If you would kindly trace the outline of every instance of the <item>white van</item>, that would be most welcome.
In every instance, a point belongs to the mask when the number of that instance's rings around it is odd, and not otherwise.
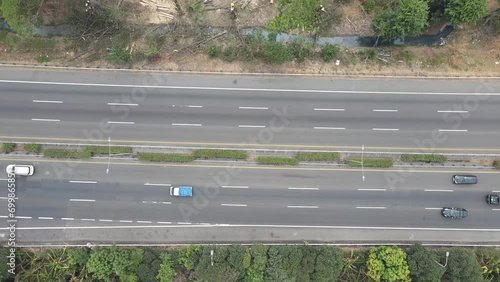
[[[29,176],[34,174],[34,167],[30,165],[18,165],[12,164],[7,166],[6,171],[8,174],[11,173],[15,173],[15,175],[24,176]]]

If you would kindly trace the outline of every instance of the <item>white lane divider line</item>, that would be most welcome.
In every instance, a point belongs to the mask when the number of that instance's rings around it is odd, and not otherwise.
[[[55,122],[60,122],[60,120],[58,119],[38,119],[34,118],[30,120],[35,121],[40,121]]]
[[[171,222],[163,222],[159,221],[156,223],[161,224],[171,224]]]
[[[229,188],[242,189],[246,189],[250,187],[248,186],[242,186],[232,185],[229,185],[225,186],[220,186],[223,188]]]
[[[268,110],[268,107],[239,107],[239,109],[252,110]]]
[[[66,220],[71,221],[75,219],[73,218],[61,218],[61,220]]]
[[[112,106],[138,106],[138,104],[134,104],[122,103],[107,103],[107,105]]]
[[[130,220],[119,220],[119,222],[126,223],[131,223],[134,221]]]
[[[32,219],[32,217],[24,216],[17,216],[14,218],[21,219]]]
[[[494,209],[496,208],[492,209],[494,211],[500,211],[500,209]]]
[[[344,109],[327,108],[314,108],[314,111],[334,111],[343,112],[346,110]]]
[[[288,187],[289,190],[319,190],[319,188],[307,187]]]
[[[386,207],[374,207],[376,206],[372,207],[363,206],[359,207],[356,207],[356,209],[386,209]]]
[[[0,179],[0,181],[8,181],[8,179],[2,179],[4,178]]]
[[[435,189],[437,190],[431,189],[426,189],[423,191],[428,192],[452,192],[455,190],[443,190]]]
[[[64,101],[48,100],[33,100],[34,103],[47,103],[62,104],[63,102]]]
[[[7,200],[10,198],[6,197],[0,197],[0,200]],[[17,197],[13,198],[16,200],[19,198]]]
[[[172,123],[172,126],[189,126],[200,127],[203,125],[201,124],[197,124],[181,123]]]
[[[187,222],[177,222],[177,224],[182,225],[191,225],[191,223]]]
[[[8,218],[8,216],[0,216],[0,218]]]
[[[321,130],[344,130],[347,128],[341,127],[314,127],[314,129]]]
[[[358,191],[381,191],[385,192],[387,190],[385,189],[358,189]]]
[[[316,209],[319,207],[317,206],[287,206],[287,208],[293,208],[308,209]]]
[[[191,108],[201,108],[204,106],[198,105],[189,105],[186,107]]]
[[[259,125],[239,125],[239,128],[264,128],[267,126]]]
[[[94,181],[78,180],[72,180],[68,181],[71,183],[82,184],[96,184],[97,182],[98,181]]]
[[[129,122],[113,121],[109,121],[106,123],[111,124],[119,124],[132,125],[136,123],[134,122]]]
[[[244,204],[221,204],[221,206],[225,206],[236,207],[245,207],[248,205]]]
[[[500,191],[491,191],[494,193],[500,193]]]
[[[111,222],[114,220],[106,219],[99,219],[100,222]]]
[[[153,222],[151,221],[137,221],[137,223],[144,223],[149,224]]]
[[[399,129],[389,128],[372,128],[372,130],[377,131],[399,131]]]
[[[95,200],[93,199],[70,199],[70,201],[75,202],[95,202]]]
[[[95,221],[95,219],[91,219],[90,219],[83,218],[79,220],[83,221]]]
[[[396,110],[380,109],[373,109],[373,112],[397,112],[400,110]]]
[[[37,217],[40,219],[52,220],[54,218],[52,217]]]
[[[443,208],[428,207],[424,208],[427,210],[442,210]]]
[[[173,186],[170,184],[154,183],[148,183],[150,182],[143,184],[146,186]]]
[[[142,201],[142,203],[147,204],[171,204],[171,202],[165,202],[149,201]]]
[[[439,129],[439,132],[467,132],[467,130],[463,129]]]
[[[468,113],[469,111],[460,110],[456,111],[450,110],[439,110],[436,112],[441,113]]]

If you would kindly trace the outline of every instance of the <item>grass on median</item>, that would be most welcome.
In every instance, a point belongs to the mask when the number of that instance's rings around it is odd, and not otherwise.
[[[42,145],[33,143],[31,144],[24,144],[24,146],[23,146],[26,151],[30,152],[37,153],[41,151],[41,146]]]
[[[493,165],[495,168],[500,170],[500,159],[496,159],[498,160],[494,160]]]
[[[257,158],[257,162],[258,164],[267,165],[298,165],[299,163],[298,159],[285,157],[266,156],[262,156]]]
[[[3,143],[2,146],[2,152],[4,153],[8,153],[6,154],[13,152],[15,150],[16,144],[14,143]]]
[[[164,153],[140,153],[140,151],[137,155],[138,159],[142,161],[159,162],[170,162],[183,163],[192,162],[194,159],[193,155],[184,154]]]
[[[300,161],[307,162],[335,162],[339,161],[340,157],[339,153],[335,152],[300,152],[296,154],[296,159]]]
[[[433,162],[438,163],[443,163],[448,161],[447,157],[443,155],[433,154],[403,154],[402,157],[402,161],[407,162],[425,162],[429,163]]]
[[[194,158],[199,159],[234,159],[243,160],[248,158],[248,155],[246,151],[234,150],[227,150],[205,149],[197,149],[199,150],[194,150],[193,154]]]
[[[84,151],[88,152],[93,155],[108,155],[109,153],[114,154],[132,154],[133,152],[132,147],[118,147],[98,146],[89,146],[84,149]]]
[[[366,167],[379,167],[384,168],[393,166],[393,160],[391,159],[375,158],[364,158],[363,162],[363,166]],[[361,167],[361,159],[359,158],[347,158],[349,159],[345,159],[345,164],[352,167]]]
[[[51,158],[55,158],[76,159],[87,159],[91,158],[91,153],[84,151],[80,150],[60,149],[45,149],[43,152],[44,157]]]

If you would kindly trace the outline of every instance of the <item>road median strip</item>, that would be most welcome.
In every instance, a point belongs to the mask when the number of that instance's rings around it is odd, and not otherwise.
[[[384,158],[366,158],[362,159],[358,158],[349,158],[345,159],[345,161],[346,166],[355,167],[371,167],[388,168],[393,166],[393,161],[392,159]]]
[[[448,161],[447,157],[443,155],[433,154],[404,154],[401,156],[401,160],[405,162],[424,162],[429,163],[433,162],[438,163],[444,163]]]

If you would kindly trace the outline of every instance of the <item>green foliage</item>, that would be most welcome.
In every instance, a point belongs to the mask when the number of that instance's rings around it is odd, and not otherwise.
[[[205,149],[200,149],[198,150],[194,150],[193,154],[194,158],[199,159],[247,159],[248,155],[246,151],[232,150],[227,150]]]
[[[251,246],[250,252],[251,261],[249,266],[246,271],[246,277],[245,282],[264,282],[264,277],[267,261],[267,255],[268,247],[260,244]]]
[[[159,269],[158,274],[155,278],[160,282],[171,282],[175,276],[176,272],[173,266],[174,262],[171,257],[172,256],[168,253],[163,253],[160,255],[161,259],[161,264],[159,265]],[[140,280],[143,281],[154,281],[152,280]]]
[[[6,264],[9,263],[9,258],[8,260],[7,256],[10,255],[10,248],[4,247],[0,247],[0,281],[6,281],[10,276],[9,271],[10,267]]]
[[[134,152],[133,151],[132,147],[119,147],[111,146],[113,147],[105,146],[89,146],[84,149],[84,151],[89,153],[93,155],[108,155],[109,153],[114,154],[131,154]]]
[[[142,262],[137,266],[136,273],[139,281],[156,281],[157,275],[159,274],[161,261],[158,251],[154,249],[145,248],[144,250]]]
[[[366,167],[379,167],[384,168],[393,166],[393,161],[392,159],[372,158],[364,158],[363,161],[363,166]],[[361,159],[359,158],[347,158],[349,159],[345,159],[345,164],[351,167],[360,167],[362,166]]]
[[[409,64],[410,64],[415,60],[416,56],[412,51],[408,50],[403,50],[397,54],[396,57],[397,60],[401,60],[406,63]]]
[[[77,150],[61,149],[45,149],[43,152],[44,157],[51,158],[56,158],[77,159],[87,159],[91,158],[91,154],[89,152]]]
[[[214,44],[209,44],[206,49],[207,53],[210,58],[215,58],[219,57],[221,52],[219,48],[219,47]]]
[[[267,265],[265,273],[265,281],[288,281],[293,282],[297,281],[298,271],[298,267],[302,260],[303,256],[302,251],[299,246],[293,245],[281,245],[279,246],[270,246],[268,250],[268,256]]]
[[[375,33],[385,39],[390,40],[394,40],[398,38],[404,39],[406,37],[419,35],[427,28],[428,24],[427,20],[429,12],[429,7],[426,0],[401,0],[394,12],[388,10],[382,9],[378,11],[372,23],[372,27]]]
[[[496,169],[500,169],[500,160],[496,159],[498,160],[494,160],[493,165]]]
[[[194,245],[190,245],[185,248],[179,249],[178,252],[178,263],[182,265],[187,269],[185,270],[191,270],[195,268],[199,261],[202,254],[203,250],[202,246]]]
[[[445,14],[449,19],[452,24],[466,23],[474,25],[487,14],[488,8],[488,0],[446,0]]]
[[[67,262],[64,249],[48,249],[37,252],[25,251],[18,249],[16,251],[17,262],[16,269],[16,277],[15,281],[68,281],[71,276],[70,266]]]
[[[426,249],[420,244],[413,244],[409,251],[408,250],[407,259],[411,277],[413,282],[441,282],[445,271],[445,269],[440,266],[435,262],[440,262],[440,258],[437,253]]]
[[[211,246],[204,249],[195,271],[197,275],[198,281],[207,281],[205,282],[218,281],[233,282],[240,281],[245,277],[245,270],[243,266],[243,260],[245,253],[245,247],[237,245],[232,246]],[[212,249],[214,251],[213,260],[213,267],[211,264],[212,257],[210,253]]]
[[[73,267],[82,267],[86,265],[88,260],[90,256],[89,248],[83,247],[85,248],[78,247],[74,247],[76,248],[68,248],[66,254],[67,259],[69,264]]]
[[[155,34],[148,35],[145,39],[147,46],[143,51],[144,56],[146,57],[149,62],[151,62],[158,58],[161,51],[163,47],[165,41],[165,37],[163,34],[155,33]]]
[[[337,45],[325,44],[327,45],[324,45],[321,51],[321,57],[324,62],[329,62],[333,60],[337,55],[339,51],[339,49]]]
[[[375,1],[373,0],[367,0],[364,5],[365,10],[368,12],[372,11],[375,7]]]
[[[267,28],[272,31],[282,32],[286,32],[298,29],[300,31],[314,32],[318,31],[320,22],[320,13],[319,9],[321,2],[320,0],[278,0],[278,6],[279,12],[278,16],[267,23]]]
[[[264,156],[263,156],[261,156],[257,158],[257,162],[258,164],[267,165],[298,165],[299,161],[297,159],[285,157]]]
[[[450,282],[480,282],[484,281],[482,274],[482,270],[475,253],[471,250],[459,247],[455,247],[450,250],[450,253],[448,263],[445,274],[445,279]]]
[[[479,248],[476,252],[478,259],[480,266],[481,264],[484,279],[489,282],[496,281],[500,281],[500,251],[495,248]]]
[[[314,272],[312,276],[312,281],[325,282],[332,282],[337,281],[341,274],[342,274],[343,264],[342,260],[343,254],[341,249],[337,247],[326,246],[317,247],[318,257],[317,255]]]
[[[299,161],[308,162],[335,162],[339,161],[340,157],[339,153],[335,152],[298,152],[295,158],[299,160]]]
[[[15,150],[16,144],[14,143],[3,143],[2,146],[2,152],[6,153],[7,154],[13,152]]]
[[[144,250],[135,248],[130,249],[126,248],[118,248],[114,246],[109,248],[97,248],[92,250],[90,257],[87,263],[88,270],[95,279],[108,282],[113,281],[114,276],[118,276],[120,280],[118,281],[129,282],[137,282],[138,278],[136,271],[143,259]]]
[[[195,23],[199,23],[203,14],[205,10],[205,5],[204,7],[203,1],[195,0],[189,0],[186,9],[186,13],[189,19]]]
[[[38,63],[42,63],[49,62],[49,56],[45,55],[41,55],[36,58],[36,59]]]
[[[174,162],[181,163],[192,162],[195,158],[191,155],[185,154],[165,153],[167,154],[161,153],[143,153],[141,152],[137,154],[138,159],[142,161],[161,162]]]
[[[402,161],[407,162],[425,162],[430,163],[432,162],[443,163],[448,161],[447,157],[443,155],[433,154],[403,154],[402,157]]]
[[[233,42],[230,44],[225,48],[224,49],[221,55],[223,60],[229,62],[233,62],[237,57],[239,51],[239,47],[237,43]]]
[[[20,35],[24,37],[31,36],[32,31],[33,27],[34,18],[38,9],[40,5],[40,0],[6,0],[1,2],[1,8],[3,16],[12,29]]]
[[[406,253],[397,246],[382,246],[378,247],[371,247],[368,252],[367,266],[368,270],[367,275],[376,282],[386,281],[384,282],[393,282],[400,281],[407,282],[411,281],[409,275],[410,273],[408,265],[406,261]]]
[[[129,48],[127,43],[123,38],[117,37],[112,40],[113,41],[111,49],[110,47],[105,57],[105,60],[110,63],[115,64],[121,65],[130,64],[132,63],[132,53],[127,49]]]
[[[313,47],[311,43],[307,42],[303,39],[299,38],[293,40],[288,44],[288,48],[290,52],[297,62],[300,63],[304,62],[306,57],[310,56],[312,53],[312,47]]]
[[[49,51],[53,50],[56,46],[56,41],[52,39],[43,38],[35,37],[28,37],[30,38],[25,38],[22,44],[23,49],[26,51]]]
[[[352,250],[349,252],[344,252],[342,260],[343,267],[342,271],[342,275],[340,281],[363,281],[363,278],[366,277],[366,265],[364,253],[357,253]]]
[[[284,64],[284,63],[292,61],[293,57],[293,55],[289,49],[283,44],[279,42],[265,42],[263,45],[263,57],[266,62],[274,64]]]

